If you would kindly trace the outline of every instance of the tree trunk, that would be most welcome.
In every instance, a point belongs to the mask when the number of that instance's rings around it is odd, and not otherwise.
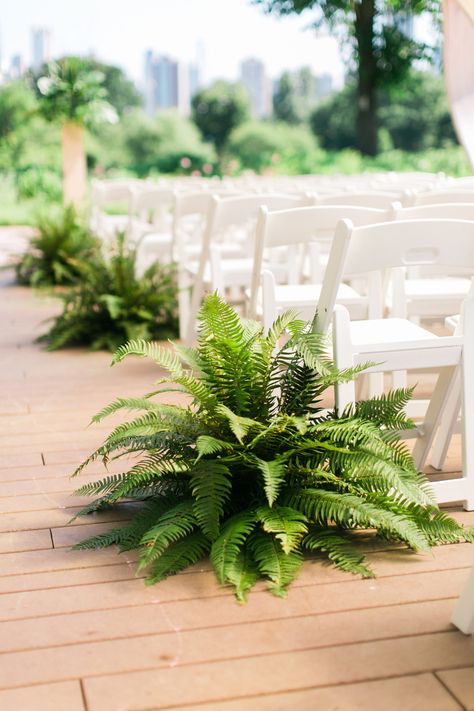
[[[64,204],[72,204],[79,209],[84,207],[86,192],[86,177],[87,173],[85,152],[84,145],[84,129],[82,125],[72,122],[67,122],[62,125],[62,133],[61,137],[62,143],[63,185],[63,198]]]
[[[357,44],[358,64],[357,109],[356,130],[358,147],[362,154],[372,156],[377,155],[377,115],[376,92],[377,75],[376,60],[374,52],[374,32],[375,0],[362,0],[355,3],[355,36]]]

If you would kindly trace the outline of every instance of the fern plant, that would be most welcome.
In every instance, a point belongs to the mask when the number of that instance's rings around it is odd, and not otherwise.
[[[50,287],[58,285],[70,285],[77,281],[80,274],[78,266],[82,261],[89,260],[92,254],[99,249],[98,241],[87,228],[72,205],[62,208],[58,207],[40,218],[37,226],[39,234],[32,238],[28,251],[23,254],[15,266],[17,281],[21,284],[37,287]]]
[[[154,583],[209,555],[219,583],[232,586],[238,599],[243,601],[257,580],[264,577],[272,593],[283,596],[302,565],[304,551],[317,551],[341,569],[364,576],[374,575],[357,546],[357,529],[369,529],[382,538],[404,543],[416,552],[439,542],[474,540],[474,531],[464,529],[437,508],[428,482],[418,471],[396,431],[409,425],[402,410],[411,395],[409,390],[397,390],[385,396],[360,403],[340,416],[322,409],[322,396],[334,383],[353,378],[361,368],[339,372],[327,356],[325,336],[313,333],[290,312],[280,316],[266,336],[258,323],[244,321],[216,295],[209,295],[201,308],[198,346],[194,349],[133,341],[118,349],[112,362],[117,363],[130,355],[147,356],[168,372],[155,391],[139,399],[118,399],[92,418],[96,422],[121,409],[136,410],[139,416],[115,428],[104,443],[76,472],[98,457],[104,461],[136,452],[143,457],[125,471],[82,486],[76,493],[98,497],[78,515],[86,515],[132,499],[143,502],[129,523],[83,541],[76,548],[99,548],[116,544],[122,550],[139,549],[139,568],[147,570],[147,583]],[[172,389],[190,396],[189,406],[163,404],[158,397]],[[277,347],[284,332],[290,336],[284,346]]]
[[[38,340],[47,343],[48,351],[71,345],[88,345],[94,350],[106,348],[113,351],[121,344],[131,339],[157,339],[175,336],[177,332],[177,304],[174,266],[154,263],[140,277],[137,273],[137,248],[128,245],[123,234],[118,234],[110,248],[110,253],[103,255],[98,249],[90,260],[73,261],[79,277],[78,283],[65,293],[58,295],[63,302],[63,312],[56,317],[50,330]]]

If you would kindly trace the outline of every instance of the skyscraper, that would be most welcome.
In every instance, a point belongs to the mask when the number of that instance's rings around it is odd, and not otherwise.
[[[33,70],[38,70],[45,62],[49,62],[51,59],[51,34],[49,30],[45,28],[33,28],[31,33],[32,39],[32,59],[31,66]]]
[[[187,66],[164,55],[156,55],[149,49],[145,54],[144,87],[145,110],[148,115],[153,116],[156,111],[161,109],[176,108],[180,113],[185,114],[189,113],[190,99],[190,91],[191,77]]]
[[[240,69],[240,80],[249,95],[252,113],[255,117],[262,118],[271,114],[271,85],[265,71],[265,66],[262,61],[255,58],[249,58],[241,62]]]

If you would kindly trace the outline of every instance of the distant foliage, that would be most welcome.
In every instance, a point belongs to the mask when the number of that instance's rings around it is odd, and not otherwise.
[[[63,311],[55,320],[50,330],[39,340],[47,344],[48,351],[67,346],[85,345],[94,350],[103,349],[113,350],[130,339],[162,339],[177,335],[177,308],[175,274],[174,266],[154,263],[140,276],[137,272],[137,248],[128,245],[123,235],[118,235],[108,254],[104,255],[98,250],[88,259],[73,262],[80,278],[75,286],[58,297],[63,301]]]
[[[90,259],[92,254],[98,249],[97,239],[92,235],[81,218],[71,205],[64,208],[58,206],[55,210],[51,210],[39,220],[37,227],[39,234],[32,238],[28,249],[20,258],[16,266],[16,274],[18,283],[38,287],[49,287],[59,285],[69,285],[77,281],[81,273],[80,264]]]
[[[241,602],[261,577],[273,594],[283,596],[301,568],[305,551],[318,553],[343,570],[367,577],[374,576],[358,543],[357,528],[421,551],[436,543],[474,540],[474,530],[465,530],[437,508],[428,481],[415,468],[409,452],[396,433],[408,425],[403,411],[411,392],[399,389],[385,396],[357,404],[340,417],[321,409],[322,394],[336,382],[348,381],[364,368],[339,372],[328,357],[326,337],[311,331],[289,311],[279,317],[265,337],[259,323],[244,321],[216,295],[209,295],[201,308],[198,348],[171,347],[135,340],[120,348],[114,356],[114,364],[129,356],[146,356],[168,372],[154,391],[142,398],[118,398],[92,419],[97,422],[118,410],[138,410],[138,417],[115,428],[103,444],[75,473],[91,462],[132,454],[135,461],[121,472],[82,486],[76,494],[98,496],[77,515],[106,510],[122,501],[141,500],[142,506],[133,510],[131,521],[83,541],[75,548],[101,548],[116,544],[122,550],[138,549],[140,569],[147,569],[147,583],[154,583],[209,556],[219,583],[232,587]],[[154,397],[171,389],[186,394],[192,402],[187,406],[164,404]],[[280,345],[284,334],[290,335],[285,345]]]
[[[250,109],[247,94],[241,85],[223,81],[216,81],[212,86],[198,91],[192,98],[192,117],[196,125],[200,130],[204,139],[214,144],[217,154],[221,156],[232,131],[249,117]]]
[[[391,148],[411,152],[443,147],[457,143],[442,78],[427,72],[411,72],[401,86],[379,92],[378,127],[389,137]],[[355,88],[348,84],[344,89],[323,102],[311,115],[310,122],[312,130],[323,148],[327,150],[340,150],[346,148],[355,148],[357,144],[355,125],[356,117],[356,99]]]
[[[105,75],[100,71],[91,69],[89,62],[79,57],[69,56],[47,64],[45,74],[39,77],[36,82],[39,109],[42,115],[49,121],[53,121],[61,119],[82,124],[92,124],[104,121],[114,122],[117,118],[115,110],[107,100],[107,90],[104,85]]]

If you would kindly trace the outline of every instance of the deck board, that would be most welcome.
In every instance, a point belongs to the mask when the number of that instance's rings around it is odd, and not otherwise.
[[[35,297],[28,289],[6,286],[1,291],[0,380],[0,512],[0,708],[4,711],[143,711],[177,708],[187,711],[218,711],[310,709],[360,711],[372,709],[415,711],[455,711],[474,708],[474,641],[453,629],[449,622],[452,608],[474,561],[474,547],[463,543],[416,555],[401,548],[365,541],[368,558],[378,577],[373,580],[359,580],[327,566],[316,558],[307,561],[286,600],[274,598],[259,583],[246,606],[238,606],[229,591],[218,586],[206,562],[151,588],[145,587],[135,570],[136,553],[117,555],[116,550],[70,551],[70,546],[85,537],[119,524],[130,515],[125,509],[67,523],[84,500],[71,496],[72,490],[102,474],[101,463],[93,463],[84,475],[72,481],[69,475],[111,428],[108,422],[88,427],[92,415],[117,396],[135,396],[147,391],[160,372],[144,360],[134,359],[110,369],[110,354],[70,350],[46,354],[33,340],[41,331],[41,321],[58,309],[53,300]],[[460,446],[456,437],[449,453],[449,470],[460,471]],[[454,508],[452,513],[465,524],[474,524],[474,514]],[[109,471],[120,472],[125,466],[115,461]]]

